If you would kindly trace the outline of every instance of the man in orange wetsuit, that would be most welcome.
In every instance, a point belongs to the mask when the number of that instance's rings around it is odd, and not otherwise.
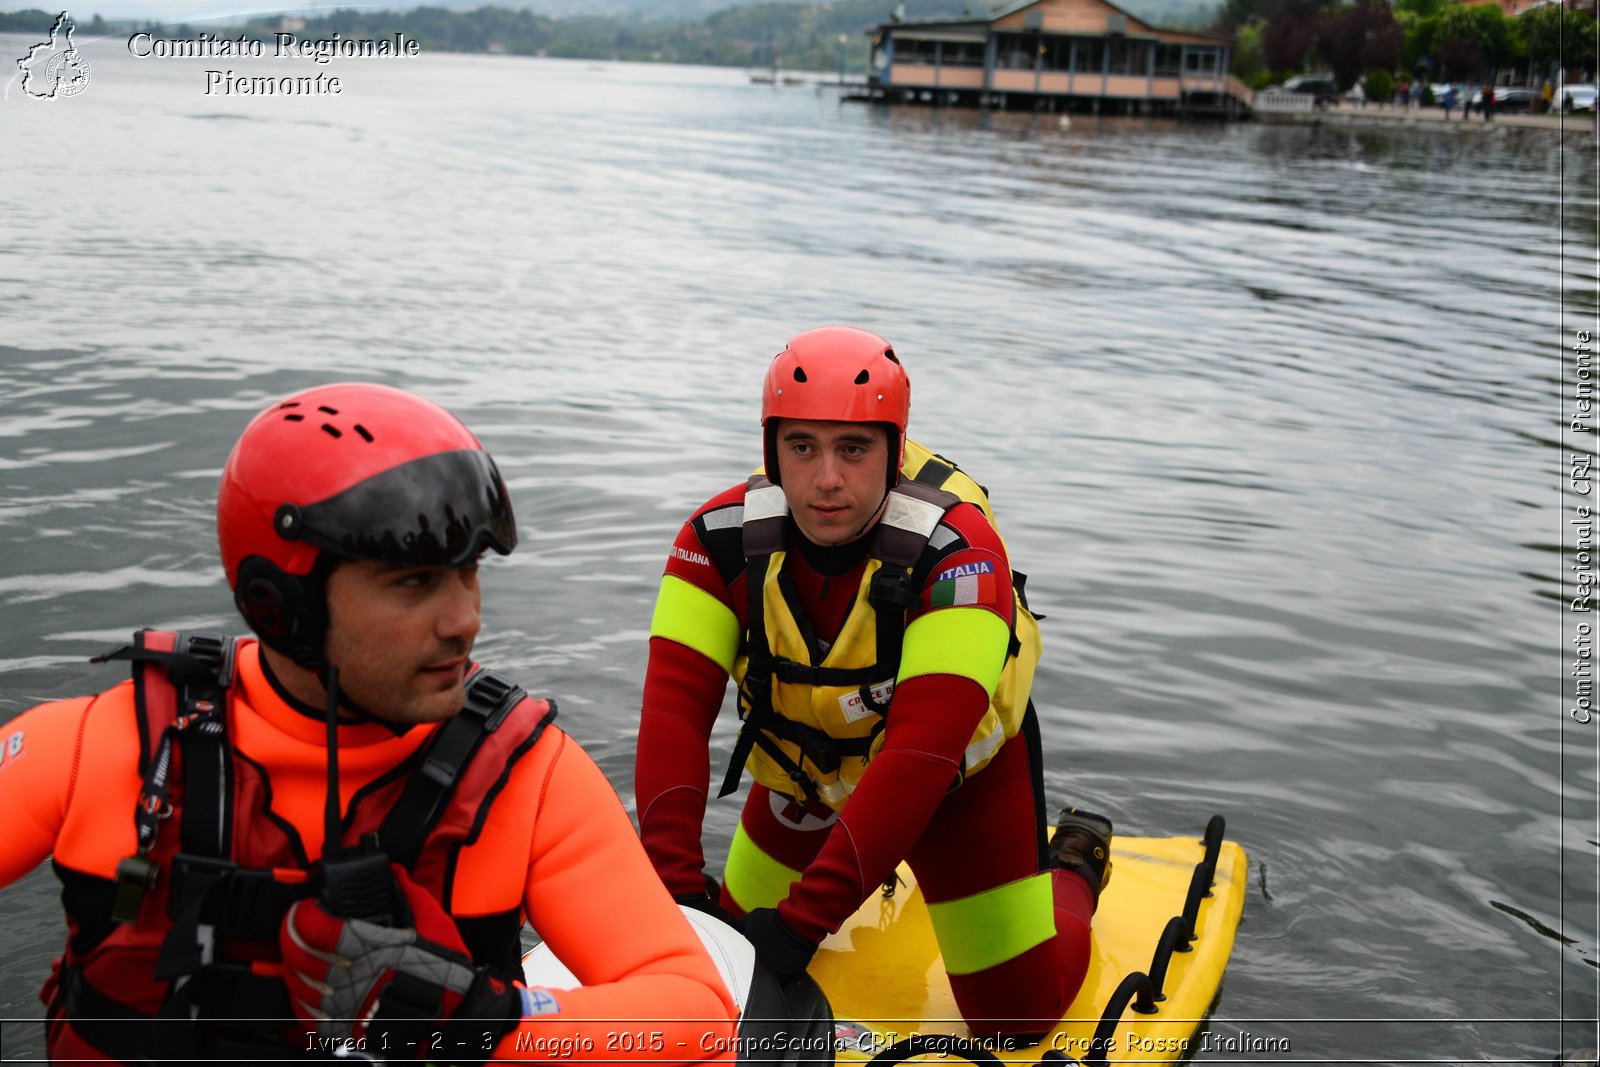
[[[61,881],[71,937],[45,989],[48,1052],[55,1060],[209,1061],[359,1054],[375,1059],[689,1062],[727,1057],[736,1007],[707,953],[652,871],[619,800],[589,756],[552,722],[556,710],[470,660],[479,625],[479,557],[511,552],[517,532],[505,486],[490,456],[455,416],[412,394],[373,384],[315,387],[274,405],[251,422],[228,458],[218,497],[221,557],[237,604],[259,641],[145,631],[108,658],[133,660],[135,677],[97,695],[38,705],[5,726],[0,771],[0,885],[16,880],[49,856]],[[526,988],[521,981],[519,931],[529,921],[583,984],[573,989]]]
[[[637,799],[642,839],[662,880],[681,903],[738,915],[760,958],[782,976],[801,973],[818,945],[906,860],[921,885],[958,1005],[975,1034],[1018,1044],[1050,1030],[1070,1004],[1086,972],[1091,915],[1109,871],[1110,820],[1069,807],[1046,842],[1038,724],[1028,696],[1040,644],[982,489],[955,466],[906,438],[910,388],[904,369],[885,339],[863,329],[828,327],[801,333],[770,364],[763,398],[764,472],[712,498],[682,527],[667,563],[653,619],[637,754]],[[708,739],[730,675],[736,680],[743,724],[721,795],[732,792],[745,766],[755,778],[730,849],[719,901],[708,895],[701,838],[709,775]]]

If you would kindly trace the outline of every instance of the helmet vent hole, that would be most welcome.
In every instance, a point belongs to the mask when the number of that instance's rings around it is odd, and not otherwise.
[[[884,356],[892,362],[898,365],[900,361],[898,359],[892,348],[886,348],[884,351]]]
[[[869,372],[865,369],[862,369],[858,374],[854,380],[854,384],[861,385],[867,384],[870,378]]]
[[[807,381],[807,377],[802,367],[796,366],[793,373],[794,380],[797,382],[803,383]]]
[[[295,413],[297,414],[289,414],[284,416],[284,421],[298,422],[304,420],[304,415]]]
[[[364,440],[369,443],[374,441],[373,435],[360,424],[356,424],[353,428],[358,435]]]
[[[300,402],[292,400],[284,402],[279,405],[279,410],[290,408],[294,408],[300,406]]]
[[[324,422],[321,429],[336,439],[342,437],[341,431],[332,425]]]
[[[325,405],[318,406],[318,411],[331,415],[336,415],[339,413],[337,409],[334,409]]]

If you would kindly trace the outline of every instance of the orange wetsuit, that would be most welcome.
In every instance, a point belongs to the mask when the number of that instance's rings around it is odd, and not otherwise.
[[[450,914],[463,922],[504,911],[533,925],[582,983],[582,989],[541,991],[532,998],[540,1007],[492,1049],[495,1059],[563,1061],[648,1060],[668,1064],[727,1058],[736,1008],[703,947],[657,879],[613,790],[588,754],[553,725],[510,765],[487,768],[480,824],[457,829],[451,861],[430,878]],[[133,682],[125,682],[101,694],[38,705],[0,729],[0,805],[11,814],[0,825],[0,885],[12,882],[52,855],[69,900],[86,885],[108,889],[120,860],[136,852],[134,809],[142,787]],[[241,641],[225,725],[237,761],[258,773],[249,799],[236,794],[235,840],[250,836],[250,825],[271,826],[297,858],[321,855],[326,781],[325,725],[281,693],[264,671],[256,644]],[[385,775],[417,754],[441,725],[417,725],[397,733],[381,723],[363,722],[339,727],[341,810],[379,792]],[[148,902],[130,927],[129,945],[138,945],[137,928],[150,927],[143,947],[128,949],[130,979],[101,989],[134,1014],[156,1014],[170,985],[151,976],[148,957],[171,921]],[[51,1037],[52,1056],[95,1055],[95,1050],[55,1025]]]

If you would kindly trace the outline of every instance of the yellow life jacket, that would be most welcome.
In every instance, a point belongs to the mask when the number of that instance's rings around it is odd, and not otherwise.
[[[917,604],[926,576],[916,567],[946,511],[964,501],[978,506],[993,526],[994,518],[985,490],[951,463],[909,440],[901,476],[873,533],[856,598],[833,644],[819,657],[803,612],[793,600],[793,586],[783,572],[787,505],[782,490],[758,472],[746,492],[742,529],[750,602],[745,648],[732,665],[744,722],[720,796],[736,789],[744,765],[760,783],[797,800],[814,799],[841,810],[880,746],[899,665],[906,612]],[[1025,576],[1013,572],[1014,617],[1008,656],[989,707],[966,748],[957,782],[981,769],[1021,727],[1040,650],[1039,630],[1022,594]]]

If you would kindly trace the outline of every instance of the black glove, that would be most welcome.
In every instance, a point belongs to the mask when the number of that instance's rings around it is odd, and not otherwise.
[[[496,1041],[517,1026],[522,1016],[522,992],[511,977],[486,967],[475,967],[454,921],[431,895],[413,883],[402,868],[393,866],[400,926],[334,916],[314,897],[299,901],[288,910],[280,929],[280,944],[292,1012],[324,1038],[363,1040],[370,1032],[384,1034],[394,1059],[431,1053],[430,1034],[443,1033],[444,1047],[463,1062],[484,1062]]]
[[[678,894],[672,898],[679,905],[707,914],[732,927],[738,928],[738,920],[706,892]]]
[[[807,966],[819,947],[795,932],[780,918],[777,911],[771,908],[760,908],[748,912],[738,923],[739,930],[755,948],[758,960],[768,968],[782,982],[786,983],[805,973]]]

